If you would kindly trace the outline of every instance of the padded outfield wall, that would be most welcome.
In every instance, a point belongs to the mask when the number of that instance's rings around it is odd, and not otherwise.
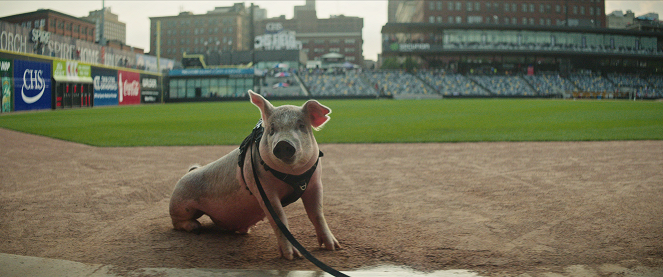
[[[89,64],[74,60],[64,60],[40,55],[19,53],[0,50],[0,77],[2,92],[2,104],[0,109],[1,113],[16,111],[75,108],[102,106],[130,105],[162,102],[162,88],[161,84],[162,76],[158,73],[126,68]]]

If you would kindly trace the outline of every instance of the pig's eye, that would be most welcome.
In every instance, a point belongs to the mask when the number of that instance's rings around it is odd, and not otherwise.
[[[300,122],[299,127],[301,131],[306,131],[306,125],[302,123],[301,124]]]

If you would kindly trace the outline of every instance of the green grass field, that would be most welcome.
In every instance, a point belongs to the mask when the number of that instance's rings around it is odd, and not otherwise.
[[[326,100],[321,102],[333,110],[330,122],[315,136],[320,143],[451,142],[471,141],[575,141],[598,140],[663,140],[663,102],[643,101],[605,101],[539,100],[507,99],[453,99],[449,100]],[[259,110],[248,101],[229,102],[172,104],[30,112],[0,115],[0,127],[97,146],[217,145],[221,144],[238,145],[251,130],[259,118]],[[291,104],[300,105],[305,101],[274,101],[275,105]]]

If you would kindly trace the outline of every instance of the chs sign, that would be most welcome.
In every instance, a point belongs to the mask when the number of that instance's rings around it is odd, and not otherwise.
[[[302,48],[302,44],[300,41],[296,41],[294,31],[283,31],[273,34],[267,34],[255,37],[254,46],[256,49],[271,50],[299,50]]]
[[[16,84],[14,87],[15,91],[15,111],[23,110],[51,109],[51,64],[47,63],[26,61],[16,60],[14,64],[14,77]]]

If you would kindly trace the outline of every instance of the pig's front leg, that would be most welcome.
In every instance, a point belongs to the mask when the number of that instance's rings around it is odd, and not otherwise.
[[[282,257],[291,260],[295,257],[302,257],[299,251],[292,246],[285,236],[280,230],[270,214],[260,196],[258,195],[259,200],[261,207],[266,215],[270,223],[277,238],[278,243],[280,252]],[[268,193],[269,201],[271,202],[273,210],[274,210],[279,218],[286,228],[289,228],[286,215],[281,204],[280,200],[278,196],[271,196],[270,197]]]
[[[324,244],[326,249],[331,250],[341,249],[341,246],[330,230],[325,219],[323,212],[323,192],[321,178],[321,162],[320,162],[317,169],[313,175],[304,194],[302,195],[302,199],[305,209],[310,220],[314,226],[320,247]]]

